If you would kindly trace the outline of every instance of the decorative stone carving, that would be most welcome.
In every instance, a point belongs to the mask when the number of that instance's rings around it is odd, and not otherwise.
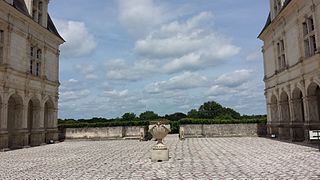
[[[164,145],[163,140],[171,130],[170,129],[170,125],[164,125],[159,122],[155,125],[150,125],[149,127],[149,131],[152,135],[157,141],[157,144],[152,147],[151,156],[152,163],[153,162],[169,161],[169,152],[168,148]]]

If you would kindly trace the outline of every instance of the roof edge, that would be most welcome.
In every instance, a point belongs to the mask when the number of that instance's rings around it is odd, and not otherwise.
[[[270,11],[265,25],[260,33],[259,32],[258,38],[262,35],[269,26],[273,21],[272,19],[271,21],[271,13]],[[279,16],[280,13],[287,7],[290,2],[292,2],[292,0],[286,0],[284,3],[283,7],[282,8],[278,14],[277,16]]]

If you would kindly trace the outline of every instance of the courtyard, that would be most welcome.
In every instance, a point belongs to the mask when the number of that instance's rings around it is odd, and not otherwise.
[[[170,150],[170,160],[167,162],[152,163],[150,159],[150,150],[155,141],[140,142],[136,140],[85,141],[68,141],[51,145],[48,145],[5,152],[0,153],[0,179],[230,179],[232,178],[241,179],[320,179],[319,161],[320,155],[318,149],[264,138],[253,137],[215,138],[201,138],[187,139],[181,142],[176,135],[170,135],[164,139]]]

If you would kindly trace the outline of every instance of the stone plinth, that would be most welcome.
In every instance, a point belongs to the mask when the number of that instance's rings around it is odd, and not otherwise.
[[[154,162],[168,161],[169,159],[169,151],[167,147],[165,145],[161,144],[158,144],[154,146],[151,151],[151,161]]]

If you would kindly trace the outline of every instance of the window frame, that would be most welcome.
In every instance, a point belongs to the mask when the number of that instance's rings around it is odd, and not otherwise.
[[[319,50],[318,49],[317,39],[316,34],[314,17],[315,16],[311,15],[305,18],[302,24],[303,31],[303,38],[304,52],[304,56],[307,57],[311,57],[316,54],[317,54]]]
[[[285,42],[283,38],[282,38],[278,40],[276,44],[277,54],[277,66],[278,72],[285,70],[287,68],[286,53]]]
[[[4,62],[4,57],[5,51],[4,53],[5,49],[5,31],[2,29],[0,29],[0,64],[3,64]]]
[[[35,45],[31,44],[30,47],[30,55],[29,70],[29,74],[39,77],[41,76],[41,70],[42,54],[42,49]]]

